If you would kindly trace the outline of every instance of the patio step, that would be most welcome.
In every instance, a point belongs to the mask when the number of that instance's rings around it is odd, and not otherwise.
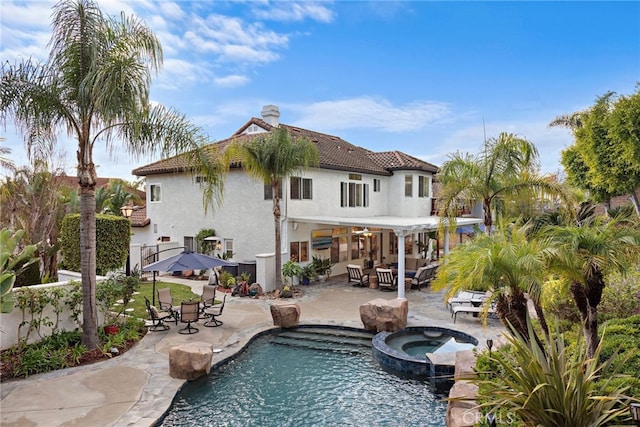
[[[284,345],[288,346],[309,348],[317,350],[351,353],[356,353],[369,352],[371,349],[371,343],[372,335],[355,331],[351,331],[324,329],[305,329],[301,330],[292,330],[279,333],[272,341],[275,345]]]

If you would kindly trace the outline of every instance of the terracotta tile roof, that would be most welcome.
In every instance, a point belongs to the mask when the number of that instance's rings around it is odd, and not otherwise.
[[[398,151],[374,152],[369,151],[369,157],[387,170],[396,170],[400,169],[405,170],[417,170],[435,173],[438,171],[438,167],[430,163],[426,162],[402,152]]]
[[[336,136],[309,130],[281,123],[279,126],[286,127],[294,138],[299,137],[308,138],[318,146],[320,168],[381,175],[391,175],[391,171],[398,168],[421,170],[432,172],[437,171],[437,167],[413,157],[397,151],[381,153],[375,153],[362,147],[356,146]],[[183,172],[189,170],[186,156],[176,156],[165,159],[134,169],[132,173],[139,176],[176,172]],[[261,135],[260,133],[242,134],[250,126],[254,124],[268,131],[272,130],[273,126],[261,119],[253,117],[229,138],[206,146],[212,153],[221,152],[231,143],[243,139],[249,140]],[[395,162],[389,159],[395,154]]]
[[[130,219],[132,227],[144,227],[150,224],[150,220],[147,216],[146,206],[142,206],[137,209],[133,211]]]

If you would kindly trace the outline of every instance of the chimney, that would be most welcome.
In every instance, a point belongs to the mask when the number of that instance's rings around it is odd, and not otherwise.
[[[265,105],[262,110],[261,114],[264,121],[269,124],[275,127],[279,127],[279,120],[280,114],[278,106],[274,105]]]

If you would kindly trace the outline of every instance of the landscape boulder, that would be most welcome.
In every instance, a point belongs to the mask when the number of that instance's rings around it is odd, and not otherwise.
[[[191,381],[209,374],[211,367],[213,352],[213,345],[205,342],[194,342],[172,347],[169,352],[170,377],[181,379],[185,379]]]
[[[299,305],[295,304],[274,304],[270,306],[271,315],[273,319],[274,325],[284,328],[292,328],[298,326],[299,322],[300,313],[300,309]]]
[[[408,301],[405,299],[394,299],[388,300],[380,298],[369,301],[364,304],[360,305],[360,316],[365,329],[369,331],[379,332],[384,331],[394,332],[403,329],[407,326],[408,310]]]

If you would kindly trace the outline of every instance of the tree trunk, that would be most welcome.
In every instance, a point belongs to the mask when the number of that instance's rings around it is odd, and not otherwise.
[[[534,302],[534,307],[541,327],[546,338],[549,339],[550,337],[548,324],[547,324],[543,309],[541,305],[535,301]]]
[[[498,296],[496,304],[496,311],[500,319],[507,329],[520,335],[528,342],[530,338],[527,325],[527,306],[526,299],[522,293],[518,293],[513,295],[506,295],[502,294]]]
[[[592,329],[593,325],[593,321],[590,317],[590,309],[585,290],[582,284],[577,282],[573,282],[570,289],[575,303],[580,315],[583,328],[583,334],[585,339],[587,356],[592,357],[597,346],[597,318],[595,321],[596,330],[595,331],[596,346],[592,346],[593,339],[594,335]]]
[[[593,357],[599,343],[598,330],[598,321],[597,317],[598,311],[597,307],[600,303],[605,285],[602,271],[596,266],[591,267],[592,272],[586,286],[585,293],[587,301],[587,319],[585,323],[585,336],[587,347],[587,353],[589,357]]]
[[[278,180],[276,180],[272,183],[273,197],[273,214],[274,218],[275,240],[275,271],[276,289],[282,289],[282,275],[281,270],[282,266],[281,257],[281,233],[280,220],[281,216],[278,193],[279,189]]]
[[[487,199],[486,198],[483,202],[483,211],[485,230],[486,233],[489,234],[491,233],[492,224],[491,205],[491,201]]]

